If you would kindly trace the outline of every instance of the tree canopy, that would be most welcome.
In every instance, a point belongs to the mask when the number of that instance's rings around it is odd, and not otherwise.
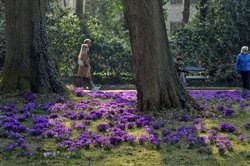
[[[240,48],[245,45],[250,45],[250,39],[248,38],[250,31],[250,10],[248,6],[250,5],[250,1],[246,0],[201,0],[197,7],[198,11],[196,15],[193,19],[191,23],[176,33],[172,40],[174,47],[182,51],[186,55],[188,63],[193,64],[200,65],[205,67],[209,70],[209,74],[213,80],[232,82],[235,80],[234,70],[235,56],[240,53]]]

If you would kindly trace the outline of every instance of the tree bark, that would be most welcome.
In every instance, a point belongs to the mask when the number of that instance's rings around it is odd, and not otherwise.
[[[79,18],[80,19],[84,18],[83,17],[83,0],[76,0],[76,8],[75,12],[76,14]]]
[[[6,14],[6,43],[7,43],[5,63],[0,87],[3,92],[9,93],[14,92],[18,90],[23,91],[28,91],[44,93],[48,92],[52,92],[61,93],[65,92],[65,87],[61,84],[56,75],[53,67],[51,61],[49,54],[48,56],[47,39],[45,21],[45,0],[6,0],[5,4]]]
[[[86,13],[86,4],[87,0],[83,0],[83,14],[85,17]]]
[[[190,0],[184,0],[184,9],[182,13],[183,15],[183,21],[182,19],[183,27],[184,25],[189,23],[190,11]]]
[[[62,1],[64,2],[64,6],[66,9],[67,5],[66,0]]]
[[[185,107],[187,108],[194,107],[198,108],[198,106],[190,96],[181,84],[180,80],[178,79],[176,70],[174,66],[173,59],[170,53],[169,45],[163,16],[162,1],[160,0],[125,0],[126,16],[128,24],[131,43],[132,47],[133,59],[135,63],[136,83],[137,91],[138,109],[143,112],[151,111],[156,109],[160,109],[181,108]]]

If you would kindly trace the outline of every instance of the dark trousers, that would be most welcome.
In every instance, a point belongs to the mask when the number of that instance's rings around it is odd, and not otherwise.
[[[240,74],[242,79],[242,83],[243,89],[248,89],[249,91],[250,87],[250,71],[240,71]]]

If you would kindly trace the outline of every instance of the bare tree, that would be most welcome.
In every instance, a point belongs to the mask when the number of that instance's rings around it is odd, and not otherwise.
[[[184,0],[184,8],[182,13],[183,15],[183,21],[182,19],[183,27],[184,25],[189,23],[190,11],[190,0]]]
[[[3,74],[0,87],[3,92],[13,92],[17,90],[25,91],[42,92],[40,93],[48,92],[52,92],[61,93],[65,92],[65,89],[58,79],[52,66],[50,56],[48,55],[47,40],[45,21],[45,1],[41,0],[5,0],[6,18],[6,41],[7,45],[6,50],[6,55],[4,67]]]
[[[75,12],[77,16],[81,19],[83,18],[83,0],[76,0],[76,8]]]
[[[64,2],[64,7],[68,7],[67,6],[66,0],[62,1]]]
[[[130,37],[132,48],[133,57],[135,64],[136,81],[138,104],[138,109],[143,112],[151,111],[155,109],[160,109],[179,108],[186,107],[188,108],[193,107],[198,108],[197,104],[193,100],[181,84],[173,64],[173,59],[170,53],[169,45],[163,16],[162,1],[160,0],[125,0],[126,16],[128,23]]]

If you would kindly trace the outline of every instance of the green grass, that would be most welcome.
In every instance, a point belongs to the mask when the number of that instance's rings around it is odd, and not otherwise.
[[[33,151],[40,145],[40,154],[32,156],[21,156],[18,149],[8,154],[2,151],[0,154],[0,166],[36,166],[40,165],[45,166],[85,165],[98,166],[187,166],[191,165],[198,166],[245,166],[250,165],[250,147],[249,145],[250,131],[243,128],[243,125],[250,122],[250,112],[244,113],[237,112],[230,118],[221,117],[215,120],[206,119],[206,127],[210,128],[213,126],[218,126],[219,122],[229,122],[233,125],[248,138],[248,141],[243,142],[239,142],[236,135],[224,133],[232,142],[233,146],[233,151],[228,151],[223,155],[219,154],[215,145],[208,145],[204,147],[196,147],[190,148],[184,140],[179,144],[171,145],[165,144],[158,148],[154,145],[149,144],[145,145],[141,145],[137,143],[132,144],[124,143],[121,145],[108,150],[92,147],[88,150],[84,149],[74,152],[63,151],[57,152],[57,142],[53,139],[47,139],[36,137],[30,137],[26,139],[29,144],[29,148]],[[193,122],[182,122],[175,120],[168,121],[166,116],[166,124],[164,128],[169,129],[176,129],[183,125],[191,125]],[[99,133],[96,129],[96,125],[107,122],[101,118],[100,120],[95,121],[88,127],[95,133]],[[141,129],[136,128],[129,131],[131,135],[138,136],[145,132]],[[8,143],[10,139],[0,138],[1,145],[1,149],[3,149],[3,145]],[[55,156],[45,157],[42,155],[46,152],[52,152],[56,154]],[[85,98],[79,98],[71,95],[71,101],[76,102]],[[43,110],[32,110],[36,115],[45,114]],[[207,147],[212,147],[212,155],[207,152]],[[78,131],[74,131],[73,136],[77,137],[79,133]],[[32,125],[31,118],[29,121],[24,123],[28,125]],[[70,127],[70,121],[66,121],[65,124]],[[237,102],[232,107],[237,110]],[[201,135],[208,135],[208,133],[198,133]],[[215,101],[210,101],[213,106]]]

